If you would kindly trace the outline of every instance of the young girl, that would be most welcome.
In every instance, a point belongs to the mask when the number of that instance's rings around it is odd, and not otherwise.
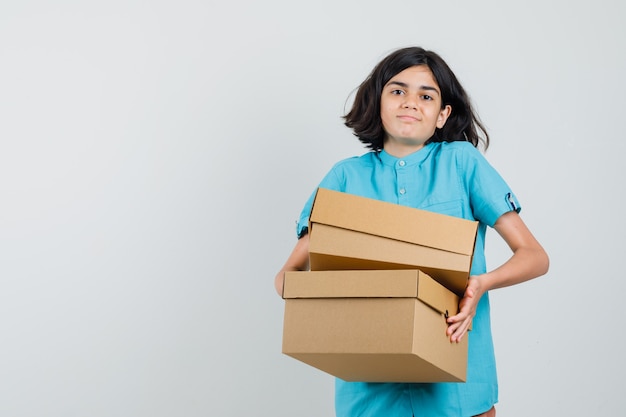
[[[321,187],[478,221],[479,225],[470,278],[457,315],[449,317],[447,334],[453,343],[466,336],[470,324],[467,383],[374,383],[346,382],[336,378],[335,391],[336,417],[430,417],[446,417],[495,416],[494,405],[499,398],[490,323],[489,290],[517,284],[545,274],[549,263],[548,256],[519,216],[520,206],[511,189],[477,149],[481,141],[486,149],[489,144],[489,137],[474,111],[466,93],[449,67],[436,53],[417,47],[396,50],[381,61],[358,89],[352,109],[344,117],[345,123],[370,150],[363,155],[338,162],[320,183]],[[308,236],[307,224],[313,201],[314,192],[304,207],[297,226],[298,242],[275,280],[275,286],[280,295],[285,271],[308,269]],[[503,265],[487,273],[484,252],[484,241],[487,226],[494,228],[511,249],[512,255]]]

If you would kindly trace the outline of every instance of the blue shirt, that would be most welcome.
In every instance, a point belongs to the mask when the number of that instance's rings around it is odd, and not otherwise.
[[[398,159],[384,151],[367,153],[361,156],[346,159],[335,164],[319,185],[320,187],[455,216],[479,222],[471,275],[486,273],[484,242],[487,225],[492,227],[501,215],[512,210],[519,211],[520,205],[508,185],[477,149],[469,142],[444,142],[429,144],[414,153]],[[467,381],[463,383],[375,383],[347,382],[337,378],[335,386],[336,417],[372,417],[376,416],[401,417],[466,417],[488,411],[498,400],[497,378],[490,323],[489,298],[486,293],[480,300],[469,337]],[[307,228],[315,191],[304,206],[297,225],[298,236]]]

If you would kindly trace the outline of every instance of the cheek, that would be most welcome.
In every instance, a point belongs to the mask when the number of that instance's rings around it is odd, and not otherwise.
[[[380,115],[382,120],[388,119],[388,120],[392,118],[394,113],[390,107],[389,105],[384,106],[386,105],[381,104]]]
[[[380,117],[383,124],[387,123],[386,122],[387,116],[386,110],[385,112],[384,108],[381,108],[380,113]]]
[[[388,113],[383,110],[381,110],[381,119],[382,125],[385,131],[387,131],[392,119],[391,120],[391,116]]]

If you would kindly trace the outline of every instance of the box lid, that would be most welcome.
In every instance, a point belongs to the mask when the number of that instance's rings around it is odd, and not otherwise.
[[[372,270],[312,271],[291,271],[285,273],[283,292],[283,298],[287,299],[300,298],[416,298],[443,314],[455,315],[458,309],[459,297],[429,276],[420,270],[410,270]]]
[[[321,223],[412,243],[461,254],[469,255],[473,254],[478,222],[396,204],[327,189],[319,187],[317,191],[310,218],[310,223]]]

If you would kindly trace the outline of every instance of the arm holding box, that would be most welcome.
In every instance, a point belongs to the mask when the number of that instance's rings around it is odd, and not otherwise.
[[[549,264],[549,259],[544,249],[535,238],[516,211],[510,211],[499,217],[495,224],[494,228],[505,241],[514,253],[504,264],[494,270],[481,275],[471,276],[464,296],[460,303],[460,310],[458,314],[448,319],[449,327],[447,332],[452,342],[458,342],[465,335],[475,313],[478,302],[483,294],[490,290],[510,286],[521,283],[545,274],[548,270]]]
[[[284,277],[284,273],[287,271],[300,271],[307,270],[309,265],[309,235],[306,234],[299,238],[293,250],[284,265],[276,276],[275,279],[275,287],[278,295],[282,296]]]

